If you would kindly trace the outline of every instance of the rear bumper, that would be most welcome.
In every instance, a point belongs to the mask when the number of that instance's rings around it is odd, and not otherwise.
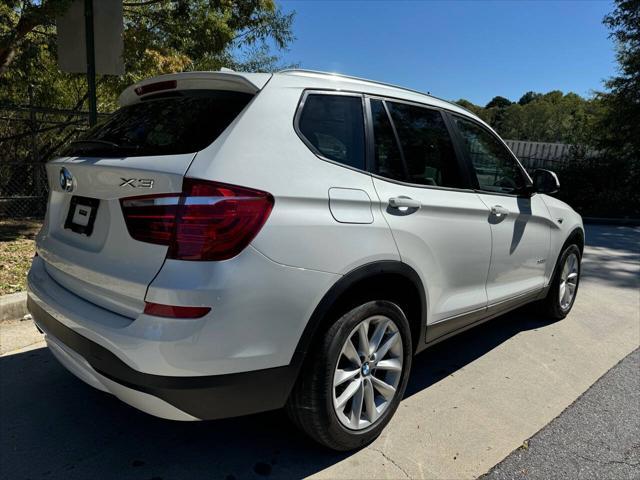
[[[174,305],[211,305],[212,311],[199,319],[162,318],[141,313],[135,318],[129,318],[101,307],[63,287],[48,273],[47,264],[41,256],[34,258],[28,277],[28,307],[38,325],[46,333],[51,350],[67,368],[91,385],[110,392],[135,407],[161,417],[185,419],[213,419],[247,414],[283,407],[293,385],[303,354],[297,346],[314,308],[334,281],[336,275],[279,265],[249,246],[238,256],[223,262],[189,262],[167,261],[148,290],[146,301]]]
[[[30,293],[27,306],[37,325],[45,334],[45,339],[53,354],[66,368],[91,386],[113,394],[124,402],[153,415],[174,420],[215,419],[242,415],[280,408],[284,405],[298,373],[295,362],[288,366],[223,375],[180,377],[165,376],[143,373],[133,369],[104,347],[90,340],[58,321],[35,301]]]

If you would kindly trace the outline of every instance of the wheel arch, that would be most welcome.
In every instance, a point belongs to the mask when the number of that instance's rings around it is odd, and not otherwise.
[[[583,228],[579,227],[575,227],[569,234],[561,249],[561,253],[569,244],[575,243],[579,247],[581,254],[583,253],[585,244],[585,234]]]
[[[581,257],[584,251],[585,241],[585,236],[584,229],[580,225],[571,230],[567,237],[565,241],[558,252],[552,273],[549,279],[548,284],[545,288],[544,295],[546,295],[548,287],[550,286],[554,279],[558,268],[558,262],[562,254],[568,246],[572,244],[576,244],[580,251]]]
[[[426,324],[427,301],[424,286],[417,272],[406,264],[399,261],[388,260],[375,262],[358,267],[340,278],[328,291],[317,305],[306,326],[296,348],[295,356],[300,365],[318,337],[341,315],[365,301],[375,299],[392,301],[399,304],[407,317],[411,328],[413,351],[419,350],[424,343]]]

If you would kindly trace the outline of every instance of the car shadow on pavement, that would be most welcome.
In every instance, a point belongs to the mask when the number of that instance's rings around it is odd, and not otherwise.
[[[310,442],[288,422],[284,413],[279,411],[232,419],[203,422],[177,422],[159,419],[138,411],[109,395],[89,387],[65,370],[45,348],[0,357],[0,426],[0,462],[4,478],[93,478],[144,479],[217,478],[229,480],[248,478],[300,477],[318,471],[343,459],[346,455],[327,451]]]
[[[638,289],[640,285],[640,271],[638,267],[640,263],[640,227],[630,227],[620,226],[616,227],[600,225],[586,225],[586,233],[587,251],[583,259],[582,268],[582,281],[592,278],[612,287]]]
[[[412,374],[404,398],[420,392],[457,371],[497,347],[501,344],[523,331],[540,329],[553,323],[539,316],[533,307],[523,307],[496,318],[433,346],[415,357],[412,366]]]
[[[228,480],[250,478],[298,478],[313,474],[349,457],[349,453],[336,453],[318,446],[295,429],[281,410],[241,418],[204,422],[185,423],[162,420],[137,411],[109,395],[90,388],[67,372],[44,347],[0,358],[0,406],[1,444],[0,463],[7,478],[132,478],[141,479],[218,478]],[[542,327],[547,324],[526,313],[515,311],[466,333],[445,341],[416,358],[405,398],[419,392],[458,370],[523,330]]]

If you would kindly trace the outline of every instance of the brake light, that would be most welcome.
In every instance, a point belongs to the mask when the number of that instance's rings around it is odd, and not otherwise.
[[[178,318],[193,319],[202,317],[208,313],[211,309],[210,307],[191,307],[167,305],[148,302],[145,303],[144,313],[148,315],[171,318]]]
[[[135,240],[168,246],[167,258],[183,260],[205,260],[212,261],[229,259],[240,253],[258,233],[268,218],[273,205],[273,198],[269,193],[244,187],[196,179],[184,178],[182,194],[167,194],[130,197],[119,200],[129,233]]]
[[[134,88],[134,90],[137,95],[140,96],[159,91],[174,89],[177,87],[177,80],[168,80],[166,81],[157,82]]]

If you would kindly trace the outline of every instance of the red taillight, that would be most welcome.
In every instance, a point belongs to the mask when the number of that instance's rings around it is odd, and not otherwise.
[[[202,317],[208,313],[212,309],[209,307],[191,307],[167,305],[147,302],[145,303],[144,313],[149,315],[163,317],[193,319]]]
[[[223,260],[231,258],[241,252],[259,232],[270,214],[273,204],[273,197],[268,193],[248,188],[208,181],[185,178],[182,193],[132,197],[121,199],[121,205],[129,233],[135,240],[168,246],[167,258],[185,260]]]

